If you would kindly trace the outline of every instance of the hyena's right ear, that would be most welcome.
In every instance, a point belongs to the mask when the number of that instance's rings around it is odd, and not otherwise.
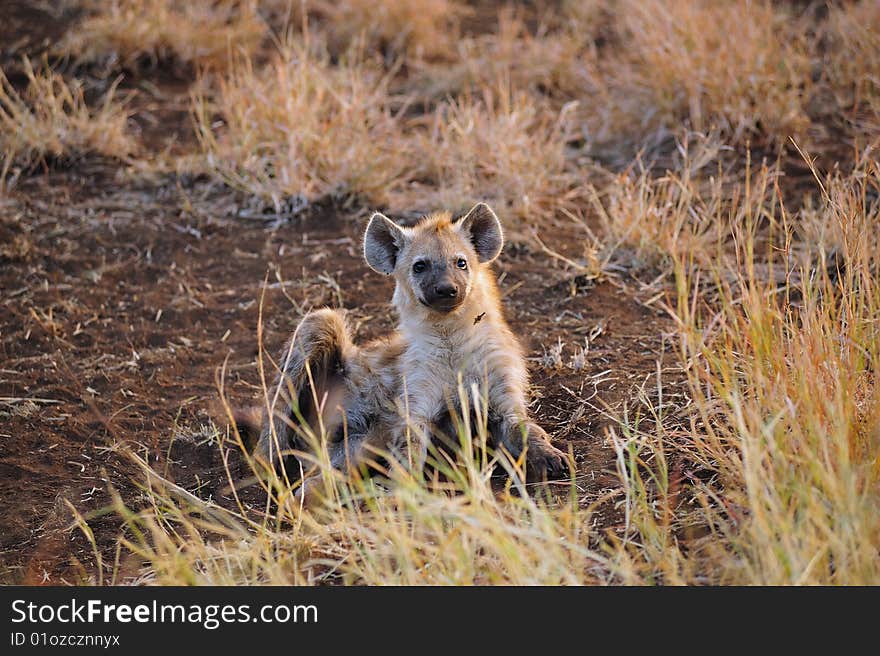
[[[364,256],[368,264],[373,270],[386,275],[393,273],[397,260],[398,255],[405,243],[406,236],[403,229],[386,216],[377,212],[371,218],[367,227],[364,239]]]

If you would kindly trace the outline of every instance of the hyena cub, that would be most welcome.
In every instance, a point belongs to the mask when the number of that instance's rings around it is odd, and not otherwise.
[[[568,471],[564,454],[552,446],[545,431],[529,417],[527,409],[528,374],[521,346],[504,319],[500,297],[490,265],[502,251],[503,231],[497,216],[486,204],[480,203],[458,221],[445,212],[426,217],[413,227],[402,227],[378,212],[371,217],[364,238],[364,256],[371,269],[396,278],[393,302],[400,320],[395,334],[359,347],[353,344],[342,313],[327,308],[306,314],[281,356],[281,373],[270,402],[276,408],[264,422],[255,453],[269,463],[278,463],[291,451],[309,451],[304,426],[329,436],[328,450],[333,467],[357,467],[381,452],[418,471],[425,465],[429,443],[439,424],[449,421],[450,412],[455,412],[459,377],[469,391],[474,383],[487,394],[490,437],[496,446],[519,458],[524,448],[530,476],[557,477]],[[298,466],[291,467],[288,459],[287,473],[299,476]],[[306,495],[312,480],[305,480]]]

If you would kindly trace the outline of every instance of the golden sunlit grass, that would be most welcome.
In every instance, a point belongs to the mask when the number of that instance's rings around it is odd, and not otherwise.
[[[291,44],[282,48],[276,60],[266,70],[257,70],[250,61],[241,61],[220,81],[213,97],[202,96],[196,100],[197,129],[208,167],[230,185],[279,203],[286,197],[301,195],[311,201],[329,195],[354,194],[369,203],[404,210],[420,207],[427,211],[438,207],[463,208],[476,197],[494,201],[513,219],[540,220],[566,201],[575,181],[567,167],[565,150],[570,130],[568,108],[556,113],[545,111],[540,99],[525,93],[511,93],[504,89],[441,104],[429,120],[406,120],[395,106],[402,103],[389,92],[389,77],[380,66],[369,64],[353,52],[335,66],[313,48]]]
[[[309,45],[358,20],[330,14],[283,47],[280,57],[264,71],[245,59],[220,84],[212,105],[202,96],[197,109],[200,138],[211,169],[235,187],[274,200],[299,195],[312,199],[332,193],[358,194],[368,202],[401,210],[464,206],[475,197],[491,196],[517,219],[541,220],[569,201],[573,180],[585,176],[572,168],[567,144],[581,139],[590,144],[630,140],[641,135],[677,131],[682,123],[703,132],[711,127],[724,140],[735,142],[751,139],[781,143],[807,126],[804,105],[810,78],[809,43],[785,22],[792,17],[767,3],[697,3],[653,1],[609,8],[595,3],[570,6],[554,24],[533,35],[519,16],[503,11],[495,33],[457,40],[453,62],[419,64],[415,55],[405,60],[414,66],[405,76],[397,66],[383,76],[383,66],[350,50],[336,64]],[[432,102],[431,110],[419,120],[404,120],[393,109],[417,98]],[[628,47],[598,48],[596,44],[603,30]],[[373,39],[360,30],[368,40],[355,46],[358,53],[368,52]],[[354,12],[356,4],[342,4],[337,11]]]
[[[19,93],[0,70],[0,152],[2,156],[2,179],[13,165],[27,169],[47,158],[69,158],[92,153],[123,159],[135,152],[135,143],[128,130],[128,114],[124,106],[115,100],[115,84],[105,95],[96,108],[87,105],[81,83],[75,80],[68,82],[59,74],[43,69],[35,71],[29,61],[24,61],[24,69],[27,80],[27,87]]]
[[[198,135],[209,169],[229,184],[277,203],[290,196],[303,196],[310,200],[333,194],[357,194],[370,203],[383,203],[392,187],[410,165],[410,157],[400,133],[401,122],[392,108],[387,77],[380,67],[372,66],[351,53],[352,61],[331,65],[327,56],[302,44],[285,45],[266,68],[258,71],[250,60],[239,60],[221,81],[213,97],[199,96],[195,108]]]
[[[743,237],[736,232],[746,225],[774,226],[778,220],[779,180],[783,175],[778,165],[753,165],[748,154],[744,162],[745,171],[732,170],[729,162],[722,163],[731,149],[718,140],[717,135],[690,135],[689,139],[677,142],[676,163],[661,174],[649,171],[640,158],[619,173],[604,171],[599,182],[589,185],[587,193],[604,237],[614,249],[623,249],[641,265],[650,265],[671,270],[673,262],[685,261],[692,267],[731,272],[739,269],[732,248]],[[772,275],[768,263],[757,263],[764,276]]]
[[[546,94],[563,104],[593,90],[593,81],[597,76],[595,69],[596,56],[592,53],[594,45],[591,27],[598,24],[597,12],[587,12],[588,8],[597,6],[590,3],[572,3],[579,11],[566,20],[567,13],[552,31],[542,28],[540,35],[532,34],[522,17],[508,9],[500,13],[497,26],[493,32],[459,39],[449,53],[453,61],[419,65],[405,87],[428,101],[452,95],[481,93],[484,89],[504,85],[513,89]]]
[[[614,23],[621,47],[601,63],[604,83],[613,101],[605,110],[611,115],[602,118],[618,129],[646,132],[659,127],[674,128],[683,122],[700,133],[716,129],[733,142],[756,134],[782,143],[806,127],[804,107],[811,80],[809,50],[811,45],[789,11],[769,2],[746,0],[722,2],[679,0],[624,0],[616,5]]]
[[[832,6],[828,16],[829,49],[833,68],[829,73],[832,83],[839,86],[851,85],[855,102],[880,94],[880,23],[880,5],[874,2],[864,1]]]
[[[741,222],[742,213],[753,209],[730,201],[723,173],[712,169],[722,148],[713,138],[680,145],[685,160],[676,168],[658,176],[650,174],[639,160],[619,174],[608,173],[604,183],[588,187],[591,203],[606,238],[616,248],[625,247],[646,264],[670,263],[669,257],[688,257],[702,266],[709,264],[717,255],[724,235],[729,234],[729,226]]]
[[[866,135],[869,140],[880,138],[880,4],[868,1],[835,5],[830,8],[827,26],[828,52],[826,56],[829,62],[827,73],[829,84],[838,97],[838,104]]]
[[[765,211],[741,211],[729,226],[735,257],[699,268],[685,251],[673,252],[678,289],[670,312],[676,322],[681,364],[688,377],[689,411],[676,416],[664,410],[662,377],[654,400],[643,394],[612,435],[626,492],[626,513],[632,536],[619,563],[634,580],[736,584],[876,584],[880,576],[878,549],[880,542],[880,396],[877,392],[874,365],[880,351],[878,245],[880,172],[875,161],[865,158],[852,176],[833,175],[820,183],[820,203],[792,216],[771,199],[777,193],[767,171],[758,174],[758,184],[743,186],[737,206]],[[683,483],[691,489],[693,502],[682,498]],[[686,471],[703,470],[699,479]],[[696,530],[697,538],[682,540]]]
[[[110,0],[86,6],[86,16],[78,26],[69,32],[56,49],[57,53],[69,56],[81,63],[118,63],[130,69],[145,61],[154,64],[161,62],[200,65],[225,65],[230,54],[240,51],[248,52],[257,47],[268,29],[258,13],[256,0],[197,0],[190,2],[178,2],[174,0]]]
[[[326,24],[329,45],[334,52],[345,52],[352,41],[362,41],[366,48],[416,59],[447,59],[459,35],[458,27],[460,19],[470,13],[470,9],[457,0],[317,0],[304,4],[308,12],[314,14],[320,22]]]
[[[584,543],[590,513],[572,504],[553,507],[530,498],[493,490],[489,470],[474,459],[445,466],[444,471],[454,479],[442,489],[406,475],[396,475],[391,489],[364,480],[344,481],[334,475],[330,484],[332,500],[318,508],[302,511],[284,483],[274,478],[272,489],[280,508],[262,519],[246,509],[226,511],[182,493],[145,467],[151,505],[137,514],[117,506],[128,521],[126,546],[148,563],[140,580],[162,584],[312,584],[333,583],[382,585],[453,584],[572,584],[597,581],[588,570],[605,559]]]
[[[416,206],[425,209],[440,207],[463,209],[476,197],[489,201],[508,218],[536,224],[570,201],[575,181],[567,166],[566,145],[570,135],[569,112],[565,109],[558,113],[546,110],[539,99],[525,93],[513,93],[501,88],[497,93],[487,92],[477,98],[462,98],[439,106],[426,130],[413,131],[416,178],[394,202],[401,207]]]
[[[692,453],[719,475],[720,492],[706,488],[704,500],[714,515],[715,539],[706,548],[712,551],[725,550],[717,571],[719,581],[782,584],[807,583],[865,584],[879,581],[880,473],[880,403],[874,369],[880,352],[878,244],[880,172],[875,160],[867,159],[852,177],[833,176],[824,182],[819,208],[790,218],[779,209],[776,248],[762,248],[749,236],[756,223],[747,223],[738,229],[740,270],[734,282],[717,284],[720,301],[702,310],[698,282],[680,266],[678,310],[682,356],[689,365],[690,386],[700,424],[682,439]],[[818,224],[833,235],[820,242],[795,246],[787,232],[800,222]],[[783,285],[758,274],[755,265],[761,262],[777,266],[788,274]]]

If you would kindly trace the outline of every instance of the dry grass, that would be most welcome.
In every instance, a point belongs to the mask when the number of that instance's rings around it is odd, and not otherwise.
[[[678,132],[682,125],[699,132],[718,131],[728,142],[760,141],[785,143],[789,137],[801,135],[809,124],[805,108],[812,89],[811,69],[815,40],[804,31],[805,21],[788,9],[764,1],[740,0],[725,3],[679,0],[621,1],[613,3],[567,3],[554,19],[531,30],[520,15],[503,11],[496,31],[459,41],[454,63],[424,67],[410,87],[429,98],[448,94],[471,93],[503,81],[513,88],[541,92],[561,103],[578,100],[589,141],[617,142],[626,137],[640,141],[657,132]]]
[[[447,59],[458,38],[460,19],[470,13],[470,9],[457,0],[319,0],[305,4],[307,12],[325,25],[331,50],[336,53],[346,52],[349,42],[361,40],[369,50],[377,49],[392,56],[405,56],[411,59]]]
[[[523,17],[507,8],[499,14],[497,28],[492,32],[458,40],[449,53],[455,57],[451,62],[419,64],[405,88],[428,102],[454,95],[479,94],[485,89],[502,85],[517,90],[546,95],[562,104],[595,90],[594,80],[599,76],[596,70],[595,35],[596,27],[601,25],[598,3],[571,3],[572,10],[559,17],[560,23],[551,27],[540,27],[537,33],[531,33]]]
[[[133,154],[136,147],[128,128],[129,115],[123,105],[115,100],[115,85],[106,93],[98,106],[93,108],[86,103],[82,84],[76,80],[68,82],[59,74],[44,69],[34,70],[30,62],[25,60],[24,69],[27,80],[27,87],[19,93],[0,70],[0,151],[2,159],[2,179],[14,166],[27,169],[48,158],[65,159],[92,153],[123,159]]]
[[[455,478],[442,489],[404,475],[396,475],[391,490],[363,480],[341,481],[337,476],[328,484],[331,501],[317,509],[301,511],[283,482],[274,480],[273,495],[280,503],[279,510],[260,521],[247,509],[226,511],[182,493],[153,472],[147,473],[151,505],[137,514],[117,505],[128,521],[126,546],[149,563],[140,576],[142,581],[161,584],[283,584],[318,585],[326,582],[375,585],[570,584],[601,581],[601,572],[594,577],[589,570],[605,558],[585,545],[590,513],[572,504],[552,508],[543,502],[492,489],[489,469],[476,460],[446,465],[445,471]]]
[[[55,50],[60,54],[69,56],[80,63],[118,64],[130,69],[146,62],[155,65],[160,62],[206,66],[225,66],[231,53],[242,51],[249,52],[257,47],[267,32],[267,27],[257,11],[258,3],[253,0],[197,0],[190,2],[178,2],[174,0],[111,0],[87,6],[87,15],[77,27],[69,32]]]
[[[785,177],[778,164],[753,164],[748,153],[741,165],[735,154],[731,165],[731,148],[719,141],[716,135],[691,135],[689,139],[678,141],[673,165],[661,174],[649,171],[639,158],[619,174],[604,170],[599,182],[588,187],[588,194],[603,236],[611,248],[624,250],[637,267],[647,265],[672,271],[673,263],[683,261],[692,269],[725,271],[728,277],[742,266],[733,249],[744,238],[737,232],[748,227],[755,230],[754,238],[767,239],[779,228],[780,181]],[[771,275],[767,263],[759,263],[763,275]]]
[[[372,205],[388,205],[397,210],[449,208],[464,208],[476,198],[492,200],[512,218],[538,221],[566,203],[575,181],[567,167],[566,146],[571,130],[568,107],[556,114],[546,111],[539,97],[503,89],[443,103],[428,120],[406,120],[389,88],[389,74],[352,51],[336,66],[314,48],[294,44],[283,47],[275,62],[264,70],[257,70],[249,59],[238,63],[219,83],[214,97],[200,96],[195,104],[198,133],[209,169],[231,185],[279,204],[287,197],[296,196],[312,200],[331,195],[356,195]]]
[[[607,173],[604,183],[589,186],[589,196],[605,238],[617,249],[624,248],[643,264],[669,264],[670,258],[687,257],[704,267],[718,255],[717,250],[730,226],[742,221],[742,214],[753,209],[737,203],[740,190],[728,188],[722,171],[712,168],[717,166],[717,156],[723,148],[715,139],[701,139],[692,144],[684,142],[678,146],[684,159],[679,166],[659,176],[652,175],[638,160],[619,174]]]
[[[567,108],[558,113],[547,111],[539,99],[525,93],[512,93],[504,89],[495,93],[488,91],[479,97],[450,101],[439,106],[427,129],[413,132],[416,178],[393,200],[395,205],[405,207],[465,209],[476,198],[487,200],[503,212],[506,218],[537,224],[570,201],[576,181],[568,169],[566,158],[566,145],[571,133],[570,114]]]
[[[880,172],[875,161],[867,160],[852,177],[833,176],[825,182],[819,207],[790,219],[779,209],[780,229],[775,249],[761,249],[749,236],[750,225],[739,229],[741,269],[733,284],[719,284],[720,302],[701,313],[699,288],[692,277],[682,278],[677,312],[683,358],[690,364],[691,390],[700,419],[682,439],[686,450],[719,474],[719,488],[705,490],[704,501],[715,532],[705,549],[720,561],[716,574],[720,582],[862,584],[880,581],[877,552],[880,541],[880,468],[880,403],[874,371],[880,351],[878,245]],[[787,222],[812,224],[834,235],[793,253]],[[771,264],[786,272],[784,285],[759,274],[757,264]]]
[[[400,56],[415,60],[447,59],[459,36],[459,21],[472,11],[458,0],[344,0],[337,2],[322,0],[202,0],[181,3],[170,0],[110,0],[106,2],[82,0],[85,17],[56,48],[56,52],[73,58],[80,63],[101,63],[132,68],[144,63],[170,63],[225,68],[233,54],[254,52],[271,30],[280,35],[290,29],[297,30],[310,24],[319,25],[333,56],[346,53],[353,41],[359,41],[370,51],[379,50],[391,58]]]
[[[817,176],[818,201],[791,215],[778,201],[778,178],[765,169],[743,183],[725,219],[715,262],[693,257],[686,249],[670,248],[678,286],[669,310],[677,325],[681,369],[687,373],[688,411],[664,399],[664,379],[658,373],[655,390],[642,390],[611,435],[626,496],[627,534],[619,545],[617,565],[630,582],[750,584],[876,584],[880,577],[878,550],[880,536],[880,404],[874,364],[880,352],[880,270],[878,266],[880,215],[880,170],[869,152],[863,155],[852,175]],[[705,201],[695,194],[688,208],[698,211]]]
[[[332,194],[356,194],[373,204],[383,204],[391,187],[403,176],[411,160],[400,135],[401,123],[392,107],[387,78],[381,68],[362,61],[355,52],[348,55],[353,59],[331,66],[327,56],[304,44],[285,45],[267,68],[258,71],[250,60],[239,60],[221,81],[213,98],[197,96],[195,110],[198,134],[209,169],[232,186],[279,203],[292,195],[312,200]]]
[[[828,43],[832,68],[829,73],[832,83],[840,87],[849,86],[853,94],[853,104],[880,94],[880,7],[875,2],[863,1],[832,6],[829,13],[827,32],[832,42]]]
[[[830,10],[827,25],[828,53],[828,66],[826,74],[831,87],[836,94],[838,104],[857,125],[856,136],[865,136],[869,140],[880,138],[880,5],[874,2],[866,1],[833,6]]]
[[[602,79],[597,82],[613,101],[608,107],[588,107],[597,113],[596,132],[621,131],[644,135],[656,129],[675,129],[683,123],[699,133],[715,129],[732,141],[763,138],[783,143],[792,135],[798,135],[807,124],[804,108],[810,85],[810,42],[787,9],[759,0],[737,0],[730,2],[675,0],[620,0],[615,9],[615,31],[620,47],[601,62]]]

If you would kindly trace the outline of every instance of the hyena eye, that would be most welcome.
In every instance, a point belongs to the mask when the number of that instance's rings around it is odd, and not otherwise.
[[[418,261],[413,264],[412,268],[413,272],[417,274],[421,273],[425,270],[426,266],[423,261]]]
[[[457,261],[457,267],[462,270],[467,269],[467,261],[463,258],[459,258]]]

